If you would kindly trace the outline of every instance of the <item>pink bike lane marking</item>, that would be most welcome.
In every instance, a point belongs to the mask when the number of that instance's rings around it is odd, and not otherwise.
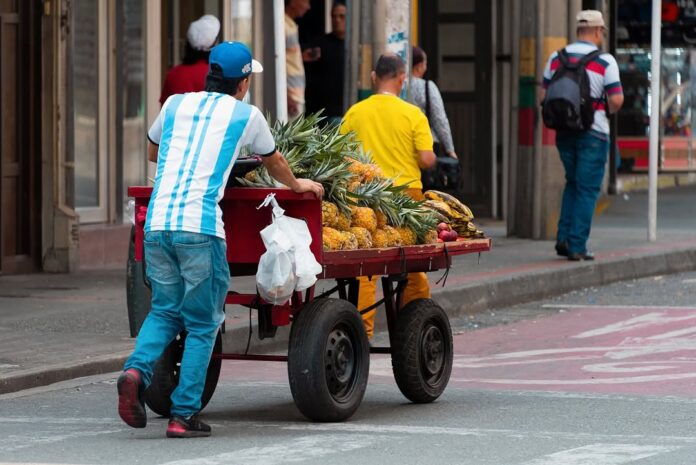
[[[696,396],[696,307],[689,307],[607,306],[578,308],[566,312],[504,326],[498,326],[460,334],[455,337],[455,359],[450,385],[480,389],[500,389],[688,396]]]

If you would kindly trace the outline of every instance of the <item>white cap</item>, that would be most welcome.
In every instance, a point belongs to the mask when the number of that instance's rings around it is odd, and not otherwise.
[[[593,10],[583,10],[578,13],[576,17],[577,27],[605,27],[605,25],[601,11]]]
[[[187,33],[187,39],[193,49],[203,51],[207,51],[211,49],[215,43],[220,30],[220,22],[215,16],[208,14],[201,16],[198,20],[192,22],[189,27]]]

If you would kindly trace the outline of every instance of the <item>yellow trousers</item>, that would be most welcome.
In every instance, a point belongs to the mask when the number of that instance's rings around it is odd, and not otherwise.
[[[421,272],[417,273],[408,273],[408,282],[403,294],[403,304],[419,298],[430,298],[431,296],[428,279],[425,273]],[[371,280],[367,277],[359,277],[358,279],[360,286],[358,300],[358,310],[362,310],[371,306],[376,302],[376,291],[378,276],[373,276]],[[371,339],[374,333],[374,322],[377,308],[362,315],[368,338]]]

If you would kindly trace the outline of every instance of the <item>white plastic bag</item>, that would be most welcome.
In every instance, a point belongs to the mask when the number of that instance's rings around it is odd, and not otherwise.
[[[264,300],[277,305],[281,305],[287,302],[292,295],[292,291],[302,291],[312,286],[317,280],[316,275],[321,272],[322,267],[316,260],[310,249],[312,238],[306,223],[302,220],[285,216],[284,212],[275,199],[275,194],[269,194],[258,209],[272,204],[273,210],[273,223],[261,231],[261,236],[267,251],[261,257],[256,277],[259,293]]]

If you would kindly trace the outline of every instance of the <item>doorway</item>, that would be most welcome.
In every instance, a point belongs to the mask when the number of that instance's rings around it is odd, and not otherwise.
[[[41,77],[40,68],[40,28],[37,2],[2,0],[0,6],[0,126],[0,274],[26,273],[38,270],[40,262],[40,182],[39,178],[40,160],[40,143],[39,138],[41,133],[39,101]]]
[[[426,79],[434,80],[440,89],[450,123],[456,152],[460,160],[461,172],[460,184],[454,193],[480,216],[490,216],[492,212],[491,204],[492,194],[492,160],[493,154],[491,124],[492,113],[491,102],[492,41],[490,31],[492,23],[492,2],[488,0],[439,0],[419,2],[419,10],[421,46],[429,57]]]

